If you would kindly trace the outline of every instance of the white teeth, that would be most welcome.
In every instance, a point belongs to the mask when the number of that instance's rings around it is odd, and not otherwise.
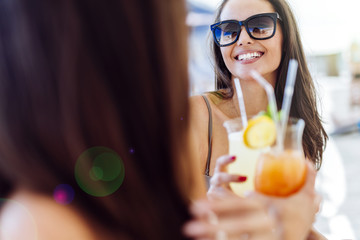
[[[238,55],[237,60],[249,60],[251,59],[260,57],[262,55],[258,52],[251,52],[253,53],[249,53]]]

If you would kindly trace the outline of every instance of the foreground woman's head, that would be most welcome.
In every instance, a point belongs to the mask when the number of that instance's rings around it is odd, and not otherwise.
[[[184,1],[170,0],[160,4],[155,0],[111,1],[55,1],[37,0],[31,1],[15,0],[2,2],[0,8],[0,197],[5,197],[21,187],[50,196],[59,184],[67,184],[74,189],[75,197],[71,204],[80,210],[95,227],[117,232],[117,236],[131,237],[135,239],[173,239],[180,235],[180,225],[188,216],[185,203],[178,187],[177,172],[183,176],[182,184],[192,179],[175,164],[187,154],[186,139],[188,112],[187,51]],[[103,147],[120,158],[124,168],[112,177],[107,178],[103,168],[93,164],[97,161],[93,155],[85,154]],[[82,182],[94,188],[90,192],[80,183],[76,167],[80,158],[82,162],[81,169],[88,167],[89,173]],[[106,192],[110,182],[119,180],[117,189]],[[99,197],[99,191],[106,189],[105,193]]]

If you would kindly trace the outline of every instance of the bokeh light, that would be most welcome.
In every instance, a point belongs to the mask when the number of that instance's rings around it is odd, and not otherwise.
[[[61,184],[57,186],[54,191],[53,196],[56,202],[63,205],[66,205],[72,202],[74,198],[75,194],[74,190],[70,185],[66,184]]]
[[[27,240],[38,240],[38,232],[36,224],[34,218],[31,214],[29,210],[22,204],[16,201],[10,199],[6,199],[0,198],[0,206],[2,210],[0,217],[0,240],[6,240],[19,239],[14,237],[18,235],[18,231],[23,231],[23,233],[26,237]],[[21,227],[17,224],[21,224],[22,229],[18,229]]]
[[[125,175],[125,170],[123,162],[119,155],[111,149],[104,147],[99,146],[88,149],[81,154],[76,163],[75,168],[75,177],[77,182],[81,189],[92,196],[101,197],[107,196],[115,192],[120,187],[123,182]]]

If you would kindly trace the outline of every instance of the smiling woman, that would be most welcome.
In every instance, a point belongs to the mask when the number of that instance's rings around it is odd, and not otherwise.
[[[217,91],[206,94],[211,110],[210,116],[207,106],[204,101],[203,97],[196,96],[192,97],[191,102],[193,117],[191,121],[197,146],[201,155],[201,164],[204,168],[204,172],[209,172],[211,177],[217,157],[228,153],[228,145],[227,134],[222,124],[229,119],[240,117],[237,95],[234,91],[234,78],[239,78],[242,87],[247,115],[252,116],[267,108],[267,97],[265,92],[249,74],[253,70],[259,72],[274,88],[278,108],[281,108],[289,59],[296,59],[299,63],[299,68],[296,79],[293,101],[290,111],[290,117],[303,118],[306,124],[303,141],[304,150],[307,157],[319,167],[321,163],[323,150],[327,136],[322,126],[316,104],[316,98],[314,84],[308,69],[301,42],[294,17],[287,3],[282,0],[274,0],[268,1],[230,0],[223,1],[218,10],[215,22],[212,26],[214,40],[212,46],[212,50],[214,58],[216,85]],[[263,28],[264,17],[267,17],[267,28],[273,28],[272,34],[260,38],[255,36],[254,28]],[[232,40],[224,43],[221,38],[228,34],[230,28]],[[209,116],[213,124],[208,127]],[[212,145],[208,144],[210,139]]]
[[[360,8],[360,0],[345,0],[340,2],[335,0],[287,0],[298,24],[306,56],[319,98],[320,113],[325,121],[325,129],[333,130],[334,123],[331,118],[336,117],[338,123],[345,124],[349,121],[360,121],[356,114],[358,107],[351,107],[349,101],[351,92],[357,95],[360,91],[350,85],[351,81],[348,60],[356,54],[357,50],[351,48],[351,43],[360,43],[360,28],[356,26],[360,21],[360,16],[357,12]],[[332,239],[356,239],[360,237],[360,229],[356,228],[360,223],[357,217],[359,211],[355,203],[359,198],[358,190],[356,183],[353,179],[358,179],[355,169],[360,168],[355,163],[359,158],[357,149],[359,132],[350,135],[332,136],[324,154],[324,164],[318,174],[316,187],[323,196],[322,210],[317,216],[315,227]],[[208,42],[214,39],[208,39],[207,35],[210,31],[208,26],[217,21],[207,22],[207,26],[194,28],[191,40],[192,47],[190,53],[195,52],[190,66],[193,70],[190,75],[193,79],[193,94],[214,90],[214,74],[212,70],[213,63],[209,61]],[[202,9],[210,9],[215,11],[222,1],[218,0],[188,0],[202,6]],[[348,217],[349,224],[341,224],[340,219]],[[330,70],[341,76],[325,76]],[[209,119],[204,117],[203,125],[207,126]],[[205,153],[208,146],[202,146]],[[336,114],[331,116],[331,110]],[[228,140],[224,138],[224,144]],[[217,141],[213,138],[212,143]],[[279,28],[281,22],[277,24]],[[336,175],[336,180],[332,177]]]
[[[228,163],[223,166],[217,165],[216,159],[228,153],[229,145],[226,131],[223,126],[224,122],[241,116],[234,84],[234,79],[239,79],[243,94],[247,116],[253,116],[267,109],[268,103],[266,94],[262,87],[253,79],[250,73],[254,70],[261,74],[274,89],[277,105],[280,110],[283,98],[287,72],[290,59],[295,59],[299,63],[290,115],[291,117],[300,118],[305,121],[305,128],[302,142],[305,155],[319,169],[322,162],[322,155],[327,139],[327,135],[322,125],[316,103],[316,98],[314,84],[308,69],[295,19],[289,6],[285,0],[222,0],[218,9],[215,20],[211,27],[213,37],[212,50],[215,73],[215,79],[216,91],[207,93],[202,96],[192,96],[191,101],[191,124],[193,137],[200,154],[200,163],[203,168],[203,173],[208,180],[214,173],[218,174],[211,181],[210,195],[217,195],[212,190],[231,181],[238,181],[242,176],[226,176],[224,172]],[[218,192],[219,196],[222,190]]]

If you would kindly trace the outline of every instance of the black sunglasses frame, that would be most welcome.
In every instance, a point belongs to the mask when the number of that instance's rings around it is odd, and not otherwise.
[[[231,45],[238,41],[241,31],[241,26],[244,26],[249,36],[254,39],[259,40],[265,40],[271,38],[275,35],[276,31],[277,19],[282,20],[277,12],[273,13],[264,13],[258,14],[251,16],[245,20],[244,21],[232,20],[227,20],[216,23],[211,25],[210,28],[213,34],[213,37],[215,42],[219,47],[223,47]],[[257,38],[253,36],[252,35],[248,27],[248,22],[253,19],[260,17],[270,17],[274,22],[274,30],[271,36],[270,36],[263,38]],[[221,44],[217,41],[215,33],[215,29],[220,25],[224,23],[236,23],[240,25],[239,32],[238,30],[236,38],[233,42],[226,44]]]

